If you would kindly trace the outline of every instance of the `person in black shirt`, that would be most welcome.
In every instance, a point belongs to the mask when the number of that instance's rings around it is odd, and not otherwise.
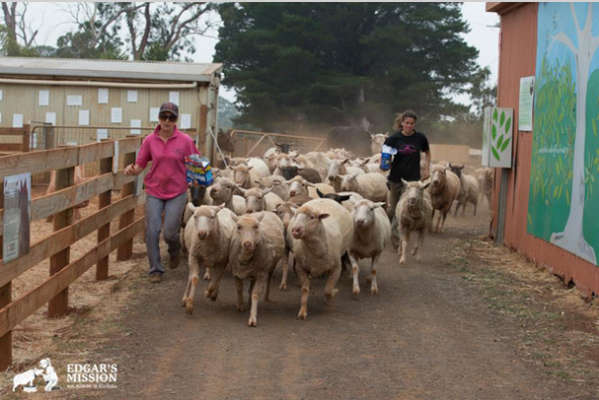
[[[380,169],[385,170],[391,169],[387,179],[389,190],[387,214],[392,221],[395,213],[395,208],[400,197],[403,189],[402,179],[409,181],[415,181],[428,178],[429,174],[429,168],[431,157],[428,140],[424,134],[416,131],[415,127],[417,116],[413,111],[406,111],[396,117],[393,128],[395,133],[388,137],[383,144]],[[421,152],[425,152],[425,166],[422,177],[420,171],[420,166]]]

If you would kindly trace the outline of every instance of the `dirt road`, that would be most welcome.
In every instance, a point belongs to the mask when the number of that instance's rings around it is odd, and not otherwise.
[[[198,297],[193,315],[187,315],[180,304],[187,273],[186,264],[174,271],[168,271],[163,282],[157,285],[148,283],[142,265],[133,280],[134,294],[120,316],[94,349],[90,349],[81,361],[118,363],[117,389],[95,390],[63,390],[51,393],[62,398],[95,397],[109,399],[369,399],[597,399],[599,395],[595,378],[599,353],[595,342],[575,363],[587,362],[588,374],[561,376],[559,372],[570,364],[550,367],[560,350],[570,351],[558,346],[544,353],[542,349],[551,347],[547,340],[563,341],[555,336],[567,332],[568,322],[555,318],[541,298],[522,300],[508,289],[519,280],[489,273],[482,259],[459,251],[473,248],[472,242],[485,235],[488,228],[488,215],[484,212],[476,218],[449,218],[446,232],[427,238],[421,264],[410,258],[405,266],[397,266],[397,256],[388,248],[379,263],[379,296],[370,296],[365,280],[366,270],[361,273],[361,294],[357,300],[352,297],[350,277],[342,276],[338,286],[340,291],[333,305],[325,305],[322,294],[324,279],[314,280],[307,321],[296,320],[300,293],[294,275],[288,292],[273,291],[271,304],[260,303],[258,328],[246,327],[248,314],[236,312],[233,280],[229,277],[224,279],[217,302]],[[581,340],[585,343],[598,336],[589,316],[573,313],[573,317],[587,336]],[[556,279],[546,283],[554,290],[566,291]],[[516,313],[524,302],[528,304],[522,320]],[[552,328],[551,333],[542,333],[540,326]],[[576,307],[584,307],[582,300]]]

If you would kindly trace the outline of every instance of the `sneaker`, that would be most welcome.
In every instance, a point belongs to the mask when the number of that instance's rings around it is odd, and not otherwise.
[[[154,273],[150,275],[150,279],[149,277],[151,283],[157,283],[161,282],[162,278],[162,274],[160,273]]]
[[[175,255],[171,254],[169,260],[169,267],[172,269],[174,269],[178,267],[179,266],[180,258],[180,254],[178,251]]]

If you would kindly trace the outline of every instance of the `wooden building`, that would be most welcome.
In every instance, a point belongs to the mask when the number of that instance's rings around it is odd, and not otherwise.
[[[589,297],[599,293],[599,172],[599,140],[597,130],[599,123],[599,38],[597,34],[599,22],[599,3],[486,3],[486,11],[499,13],[500,19],[498,106],[514,108],[512,168],[496,169],[493,228],[499,240],[564,278],[566,283],[573,282]],[[518,123],[520,78],[535,76],[533,126],[531,131],[520,130]]]
[[[217,131],[217,104],[222,64],[167,62],[139,62],[107,60],[34,58],[0,57],[0,127],[18,127],[24,124],[30,124],[34,134],[36,125],[47,123],[56,126],[58,144],[84,144],[102,137],[118,138],[133,134],[145,134],[158,123],[158,109],[163,102],[172,101],[179,105],[180,117],[177,126],[195,138],[200,148],[211,148],[211,136],[206,133]]]

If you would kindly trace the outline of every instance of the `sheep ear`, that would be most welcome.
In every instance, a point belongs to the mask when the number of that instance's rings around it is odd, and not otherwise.
[[[423,190],[427,188],[430,184],[431,183],[430,180],[425,183],[421,183],[420,185],[420,188]]]
[[[352,197],[349,195],[342,195],[340,196],[339,197],[339,201],[342,202],[349,200]]]
[[[259,223],[262,222],[263,219],[265,214],[263,212],[255,216],[256,219]]]
[[[306,181],[304,184],[307,186],[312,187],[316,187],[313,183]]]
[[[260,188],[264,188],[264,186],[261,181],[257,180],[254,180],[254,184],[255,182]]]
[[[327,213],[320,213],[318,216],[319,220],[325,219],[325,218],[329,217],[329,214]]]
[[[224,208],[225,208],[226,203],[223,202],[223,203],[217,206],[219,210],[219,211],[223,209]]]
[[[250,166],[246,169],[248,169],[248,171],[254,168],[253,166]]]
[[[319,197],[323,198],[324,196],[324,194],[319,190],[321,189],[317,188],[316,191]]]
[[[245,190],[241,188],[237,185],[233,185],[233,190],[232,194],[236,194],[238,195],[245,196]]]
[[[194,213],[197,208],[198,208],[200,207],[196,207],[192,204],[194,203],[188,202],[186,206],[188,210],[192,213]]]
[[[231,217],[235,223],[237,223],[239,218],[236,214],[232,213],[231,212]]]
[[[345,159],[341,162],[342,165],[348,163],[350,160],[347,158]]]
[[[373,210],[379,207],[383,207],[387,204],[384,202],[375,202],[371,208]]]
[[[406,182],[406,180],[402,178],[401,180],[403,185],[406,186],[409,184],[407,180]]]

